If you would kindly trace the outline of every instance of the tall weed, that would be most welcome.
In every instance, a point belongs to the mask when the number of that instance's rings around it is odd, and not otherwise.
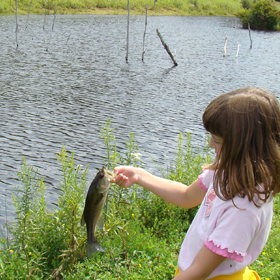
[[[21,170],[18,174],[21,184],[21,185],[13,190],[13,199],[16,210],[16,222],[9,227],[13,235],[13,239],[11,243],[6,240],[8,239],[2,239],[3,246],[4,245],[1,258],[5,264],[0,274],[5,279],[15,279],[30,278],[31,276],[35,279],[43,275],[44,260],[43,257],[44,252],[38,250],[37,244],[37,237],[42,230],[42,224],[41,215],[46,211],[46,204],[44,199],[45,185],[43,179],[39,179],[36,171],[26,163],[25,159],[23,159]]]

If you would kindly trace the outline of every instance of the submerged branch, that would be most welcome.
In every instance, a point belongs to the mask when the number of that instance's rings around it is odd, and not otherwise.
[[[156,30],[158,35],[160,39],[162,44],[167,52],[171,58],[175,66],[179,65],[178,64],[174,58],[169,48],[165,42],[164,41],[162,37],[162,36],[158,30],[157,28]]]
[[[144,62],[145,45],[145,39],[147,24],[147,4],[145,7],[146,11],[145,16],[145,26],[143,38],[143,45],[142,58],[142,62]]]
[[[129,0],[128,0],[127,5],[128,16],[127,17],[127,39],[126,54],[126,62],[128,62],[128,58],[129,44],[129,21],[130,11]]]
[[[248,27],[250,42],[250,49],[252,49],[252,45],[251,32],[250,24],[248,21]]]
[[[29,6],[27,19],[26,24],[25,31],[27,28],[29,19],[30,11],[32,3],[32,0],[30,0],[30,2]]]
[[[16,0],[15,17],[16,15],[16,49],[18,49],[18,21],[17,12],[18,4],[18,0]]]

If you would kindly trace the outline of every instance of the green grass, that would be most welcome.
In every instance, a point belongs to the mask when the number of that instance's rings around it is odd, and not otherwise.
[[[251,269],[255,269],[262,278],[262,279],[269,280],[280,279],[280,246],[279,242],[280,238],[280,200],[278,195],[274,200],[274,214],[272,226],[269,238],[267,243],[262,253],[256,261],[251,265]]]
[[[145,14],[145,5],[148,5],[148,15],[209,15],[230,16],[234,16],[241,10],[242,6],[240,0],[164,0],[160,0],[155,3],[154,0],[137,0],[133,1],[130,1],[130,6],[131,14]],[[18,0],[18,14],[27,14],[30,7],[30,14],[45,14],[45,7],[47,13],[53,13],[54,6],[57,14],[127,14],[127,0],[45,0],[32,0],[31,6],[30,5],[30,0]],[[0,14],[15,14],[15,0],[1,0],[0,7]]]
[[[142,188],[135,186],[125,190],[112,183],[104,211],[104,229],[97,231],[97,238],[107,252],[97,253],[88,259],[85,252],[86,236],[85,227],[80,227],[80,223],[87,187],[87,168],[83,169],[80,165],[75,162],[74,154],[67,153],[63,147],[58,156],[62,175],[59,186],[59,196],[56,209],[51,212],[46,205],[45,196],[46,186],[43,179],[39,177],[36,171],[23,158],[21,170],[18,175],[22,185],[12,191],[16,210],[16,222],[7,226],[13,239],[6,237],[1,239],[2,247],[0,251],[0,279],[54,279],[60,277],[64,279],[102,279],[111,280],[120,279],[124,280],[137,279],[172,279],[175,272],[179,250],[187,230],[195,214],[197,209],[188,210],[170,205]],[[201,166],[211,160],[207,145],[201,150],[195,152],[192,147],[191,135],[187,134],[186,138],[180,133],[178,137],[178,149],[174,156],[174,162],[162,167],[164,177],[182,182],[187,184],[196,179],[201,170]],[[280,273],[279,259],[280,219],[280,201],[277,196],[275,202],[273,226],[268,242],[260,257],[251,267],[257,271],[263,279],[279,279]],[[104,125],[100,133],[107,151],[106,158],[106,168],[113,169],[115,165],[126,164],[137,166],[143,166],[137,142],[133,133],[128,136],[125,151],[117,151],[117,142],[110,119]]]

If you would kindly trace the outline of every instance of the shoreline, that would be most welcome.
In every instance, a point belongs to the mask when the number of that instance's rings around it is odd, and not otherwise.
[[[147,11],[148,16],[211,16],[236,17],[236,14],[231,13],[227,13],[223,10],[215,14],[211,11],[204,11],[206,10],[199,11],[195,10],[191,12],[185,12],[181,10],[176,10],[160,8],[156,9],[151,8]],[[58,7],[55,12],[56,15],[115,15],[127,15],[127,10],[119,8],[119,9],[100,8],[84,9],[69,9],[65,10]],[[130,9],[130,15],[145,15],[145,9]],[[44,15],[46,10],[42,9],[36,9],[35,11],[30,11],[29,15]],[[17,15],[28,15],[28,10],[24,10],[18,9]],[[48,9],[46,11],[46,15],[54,15],[54,10]],[[14,13],[0,13],[0,16],[8,16],[15,15],[15,11]]]

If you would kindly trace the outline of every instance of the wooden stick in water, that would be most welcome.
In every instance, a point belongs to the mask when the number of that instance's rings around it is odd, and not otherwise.
[[[27,28],[27,27],[29,19],[30,11],[32,3],[32,0],[30,0],[30,2],[29,6],[27,19],[26,24],[25,31]]]
[[[146,11],[145,16],[145,26],[143,38],[143,47],[142,58],[142,62],[144,62],[145,45],[145,37],[146,33],[147,21],[147,4],[145,7]]]
[[[70,33],[67,39],[66,44],[67,46],[68,44],[68,42],[70,38],[71,34]]]
[[[54,15],[52,27],[52,33],[54,31],[54,27],[56,15],[56,8],[54,5]]]
[[[16,7],[15,11],[16,23],[16,51],[18,48],[18,21],[17,14],[18,0],[16,0]]]
[[[130,13],[129,0],[128,0],[127,5],[128,14],[127,21],[127,39],[126,54],[126,61],[128,64],[128,60],[129,44],[129,19]]]
[[[43,31],[45,29],[46,17],[46,0],[45,1],[45,11],[44,18]]]
[[[54,15],[53,22],[52,26],[51,37],[50,41],[48,45],[49,46],[52,40],[54,28],[56,14],[55,5],[54,7]],[[46,51],[48,51],[48,47],[47,46]]]
[[[239,54],[239,50],[240,46],[239,42],[237,42],[237,46],[238,44],[237,49],[236,58],[237,58]]]
[[[158,28],[157,30],[156,28],[157,34],[159,37],[162,43],[162,44],[172,60],[175,66],[179,65],[178,64],[174,58],[169,48],[165,42],[164,41],[159,31],[158,32]]]
[[[223,56],[225,57],[227,52],[227,34],[225,38],[224,48],[224,52]]]
[[[249,38],[250,38],[250,49],[252,49],[252,43],[251,34],[250,23],[248,22]]]

